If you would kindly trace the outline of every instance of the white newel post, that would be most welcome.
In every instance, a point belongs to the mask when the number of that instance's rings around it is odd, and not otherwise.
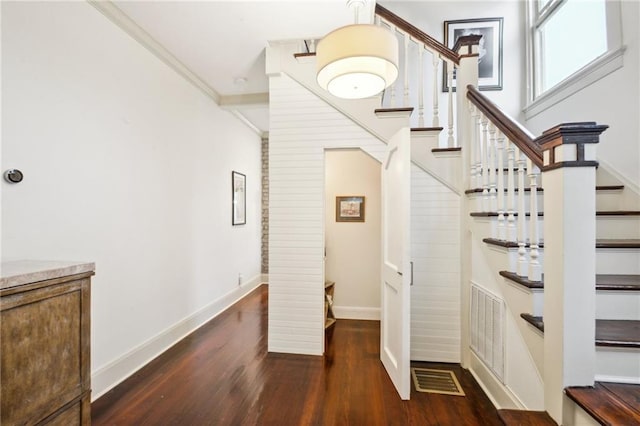
[[[563,424],[566,404],[563,389],[568,386],[592,386],[594,382],[595,366],[595,267],[596,260],[595,199],[596,145],[599,141],[599,136],[608,126],[591,123],[573,123],[560,125],[545,132],[534,141],[541,146],[544,155],[542,182],[544,189],[544,248],[545,252],[544,267],[544,384],[545,408],[558,424]]]
[[[468,146],[473,142],[471,129],[472,123],[472,115],[467,103],[467,88],[470,84],[474,86],[478,86],[478,47],[479,37],[475,36],[459,37],[459,41],[469,39],[469,43],[460,45],[456,52],[460,55],[460,62],[456,72],[456,85],[457,89],[456,104],[456,118],[458,146],[462,146],[462,184],[461,193],[464,195],[464,190],[470,188],[470,165],[472,160]],[[468,369],[470,362],[469,300],[471,273],[471,241],[469,233],[464,231],[460,233],[461,253],[460,259],[461,301],[461,322],[462,326],[461,341],[461,365]],[[472,204],[467,196],[460,196],[460,230],[467,230],[471,228],[469,223]]]

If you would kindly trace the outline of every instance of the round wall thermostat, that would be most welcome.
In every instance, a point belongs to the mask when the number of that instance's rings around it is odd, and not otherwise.
[[[8,169],[4,174],[4,178],[7,182],[12,183],[18,183],[22,181],[23,179],[23,174],[20,170],[16,169]]]

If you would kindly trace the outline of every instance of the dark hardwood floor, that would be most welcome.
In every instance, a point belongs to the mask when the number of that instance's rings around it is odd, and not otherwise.
[[[416,363],[416,366],[435,366],[454,370],[467,396],[463,397],[412,392],[410,402],[400,400],[379,359],[379,321],[338,320],[330,334],[325,357],[267,353],[267,308],[268,286],[261,286],[241,301],[181,341],[92,404],[92,421],[94,426],[105,425],[375,425],[437,425],[446,426],[501,425],[496,410],[467,371],[454,364],[438,364]]]

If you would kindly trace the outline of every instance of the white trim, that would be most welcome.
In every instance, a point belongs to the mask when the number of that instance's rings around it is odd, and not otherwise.
[[[615,50],[607,52],[551,89],[545,92],[524,108],[525,119],[528,120],[563,100],[620,68],[624,65],[623,57],[626,49],[624,46]]]
[[[477,356],[473,351],[470,351],[471,359],[471,368],[468,370],[472,375],[478,384],[492,403],[496,409],[528,409],[525,405],[508,387],[501,383],[479,358]],[[486,383],[482,380],[481,376],[491,380],[494,383]],[[475,371],[473,367],[481,367],[484,371]],[[503,401],[503,403],[499,403],[498,399]],[[496,390],[495,394],[490,389]]]
[[[269,92],[264,92],[262,93],[252,93],[237,95],[228,95],[220,96],[219,101],[220,106],[225,109],[231,109],[239,107],[269,107]]]
[[[263,139],[265,138],[265,132],[262,131],[255,125],[237,109],[229,109],[228,111],[232,114],[239,120],[248,127],[255,133]]]
[[[334,314],[337,319],[344,319],[367,320],[380,320],[380,308],[363,307],[345,306],[335,306],[334,304],[333,309]]]
[[[249,281],[210,303],[187,317],[107,364],[93,371],[91,375],[92,387],[92,402],[120,383],[189,334],[230,307],[249,293],[262,284],[262,275],[257,275]]]
[[[624,189],[633,192],[636,196],[640,196],[640,186],[634,182],[630,180],[625,176],[619,173],[615,167],[606,161],[598,158],[599,165],[609,174],[619,181],[623,186],[624,184]]]
[[[89,4],[94,7],[126,33],[170,67],[210,98],[218,105],[221,96],[216,91],[181,62],[169,51],[113,3],[107,0],[87,0]]]
[[[605,382],[618,383],[632,384],[636,384],[640,385],[640,377],[630,376],[627,377],[623,376],[617,376],[601,375],[595,374],[595,381]]]

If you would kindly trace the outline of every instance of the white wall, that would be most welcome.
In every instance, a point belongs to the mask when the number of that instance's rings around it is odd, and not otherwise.
[[[522,27],[524,20],[525,6],[524,1],[403,1],[388,0],[381,2],[383,6],[439,41],[444,42],[444,21],[466,19],[504,17],[503,38],[503,90],[482,92],[512,116],[517,119],[522,117],[521,110],[524,103],[525,63],[525,50],[524,33]],[[433,108],[431,100],[432,86],[431,54],[426,53],[424,59],[427,65],[425,76],[425,90],[427,94],[425,105],[425,124],[430,127]],[[438,89],[440,93],[440,126],[447,124],[447,107],[446,94],[442,92],[442,77],[438,77]],[[401,98],[402,91],[396,91],[399,100]],[[418,73],[412,68],[411,73]],[[439,75],[443,71],[440,66]]]
[[[26,177],[19,185],[2,184],[2,229],[3,261],[19,259],[60,259],[96,261],[92,298],[92,363],[94,398],[225,306],[260,280],[260,138],[110,22],[86,2],[2,2],[2,170],[19,167]],[[247,174],[247,225],[231,227],[231,170]],[[245,288],[238,288],[238,273],[244,275]]]
[[[414,284],[411,288],[411,360],[447,362],[460,362],[461,313],[460,266],[460,196],[454,193],[448,188],[414,164],[411,171],[411,240],[412,260],[414,264]]]
[[[325,278],[336,282],[334,298],[334,312],[337,318],[364,319],[379,319],[380,314],[381,256],[381,176],[380,163],[360,150],[327,150],[325,156],[325,241],[326,247]],[[365,195],[365,222],[336,222],[335,213],[335,196]]]
[[[602,134],[597,150],[598,159],[605,167],[622,176],[637,192],[640,187],[640,104],[640,66],[639,62],[640,52],[640,34],[639,30],[640,12],[640,3],[636,1],[621,1],[622,23],[622,42],[626,47],[623,60],[624,66],[594,83],[528,120],[525,125],[536,135],[547,129],[563,122],[593,121],[611,126],[608,130]]]

